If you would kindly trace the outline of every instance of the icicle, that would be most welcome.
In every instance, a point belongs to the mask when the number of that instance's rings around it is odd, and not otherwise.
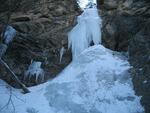
[[[82,51],[88,47],[88,42],[86,38],[86,26],[84,21],[83,21],[82,17],[79,16],[78,19],[78,23],[68,35],[69,45],[69,49],[71,46],[73,59],[75,59]]]
[[[101,20],[99,16],[98,17],[98,13],[97,8],[88,8],[90,9],[86,9],[84,13],[86,14],[83,14],[87,16],[85,18],[87,31],[88,35],[87,33],[87,38],[90,38],[87,40],[91,41],[91,40],[95,43],[93,44],[97,44],[101,43]]]
[[[93,7],[93,8],[84,9],[86,10],[79,16],[78,15],[77,21],[78,23],[72,30],[68,35],[68,48],[71,48],[72,52],[72,56],[74,60],[83,50],[84,50],[89,47],[91,42],[93,41],[94,44],[100,44],[101,42],[101,19],[98,15],[98,13],[97,8]]]
[[[60,63],[61,63],[63,55],[64,55],[65,49],[62,45],[62,48],[60,50]]]
[[[4,43],[7,44],[8,44],[12,41],[16,34],[16,30],[11,26],[7,26],[7,27],[4,34]]]
[[[25,81],[26,77],[27,79],[28,77],[30,82],[31,77],[35,76],[36,84],[37,82],[39,77],[41,77],[41,81],[45,80],[44,79],[44,71],[41,67],[41,64],[43,63],[36,61],[31,61],[31,64],[29,66],[27,71],[25,71],[24,78]]]

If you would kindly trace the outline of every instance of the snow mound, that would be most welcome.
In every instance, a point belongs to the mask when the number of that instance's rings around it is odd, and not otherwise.
[[[41,85],[34,87],[30,88],[31,93],[24,95],[20,94],[17,90],[13,89],[13,93],[12,97],[13,103],[15,107],[15,113],[144,113],[144,109],[140,104],[140,97],[136,96],[134,92],[129,72],[130,66],[127,60],[124,56],[117,52],[112,51],[100,45],[96,45],[87,49],[81,53],[79,57],[75,60],[61,73],[53,80]],[[0,93],[0,107],[2,107],[8,102],[9,92],[8,88],[3,86],[6,85],[0,81],[0,91],[3,93]],[[11,103],[10,106],[0,111],[2,113],[12,113],[13,109]]]
[[[134,92],[133,89],[129,73],[128,72],[130,66],[126,58],[119,53],[111,51],[107,49],[100,45],[98,45],[90,48],[81,53],[81,55],[74,61],[56,78],[52,81],[46,89],[47,90],[46,95],[47,100],[49,101],[49,105],[53,108],[54,108],[55,113],[143,113],[143,109],[140,104],[140,97],[137,97]]]

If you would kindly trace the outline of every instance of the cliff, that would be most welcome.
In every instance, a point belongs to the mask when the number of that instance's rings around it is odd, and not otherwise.
[[[143,104],[146,110],[146,113],[150,113],[150,36],[150,1],[148,0],[104,0],[104,5],[100,6],[102,11],[101,13],[103,18],[103,30],[102,34],[103,34],[102,40],[103,38],[103,43],[105,46],[114,50],[120,51],[124,51],[129,53],[129,60],[131,64],[133,67],[131,70],[134,86],[136,93],[142,97],[141,103]]]

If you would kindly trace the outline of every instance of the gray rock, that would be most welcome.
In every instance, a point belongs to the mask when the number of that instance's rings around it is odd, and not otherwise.
[[[7,45],[5,44],[0,44],[0,58],[2,58],[6,52],[7,48]]]
[[[102,35],[103,43],[105,46],[114,50],[121,51],[128,51],[129,53],[129,58],[131,65],[132,63],[133,69],[131,70],[132,74],[133,80],[135,90],[138,95],[143,96],[141,101],[145,108],[145,112],[148,113],[150,112],[150,83],[150,31],[150,1],[148,0],[142,0],[144,1],[138,0],[113,0],[115,1],[110,0],[106,0],[103,5],[100,6],[101,10],[101,14],[103,18],[103,29]],[[142,82],[147,81],[146,84]],[[118,5],[113,5],[115,3]]]

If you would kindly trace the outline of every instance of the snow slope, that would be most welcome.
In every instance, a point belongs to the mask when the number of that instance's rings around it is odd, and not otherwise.
[[[107,49],[101,45],[97,45],[89,48],[82,52],[80,56],[75,60],[54,79],[44,84],[30,88],[31,93],[23,95],[19,93],[19,91],[13,88],[12,94],[13,92],[12,99],[13,104],[15,107],[15,113],[144,113],[144,109],[140,104],[140,97],[136,96],[134,92],[129,72],[130,66],[128,62],[126,57],[125,57],[119,53]],[[0,81],[0,107],[3,107],[8,101],[9,93],[9,88],[6,87],[6,83]],[[6,107],[0,111],[2,113],[12,113],[14,110],[11,103]]]

